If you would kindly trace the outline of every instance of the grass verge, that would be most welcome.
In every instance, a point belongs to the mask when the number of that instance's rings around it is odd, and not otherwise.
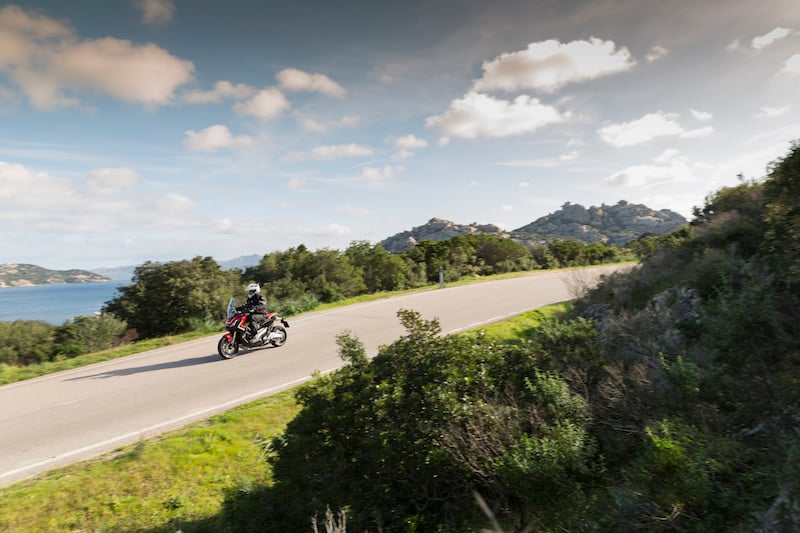
[[[0,489],[0,531],[12,531],[21,533],[97,531],[121,532],[216,531],[221,527],[218,516],[225,498],[232,491],[246,491],[271,482],[269,469],[263,458],[262,442],[282,431],[300,409],[289,390],[245,405],[178,430],[119,449],[96,459],[53,470],[35,478]],[[528,311],[504,321],[478,328],[494,341],[511,343],[522,342],[541,321],[566,310],[568,303]]]
[[[290,390],[251,403],[167,434],[124,447],[96,459],[53,470],[38,477],[0,489],[0,530],[23,533],[93,531],[169,531],[212,530],[227,492],[269,483],[269,470],[262,457],[263,450],[260,443],[281,432],[299,409]]]

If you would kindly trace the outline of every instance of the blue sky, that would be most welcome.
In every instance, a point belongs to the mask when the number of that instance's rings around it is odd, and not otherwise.
[[[588,206],[630,201],[691,216],[692,209],[720,187],[737,184],[737,174],[757,179],[800,135],[800,8],[795,0],[665,0],[348,2],[161,0],[32,0],[0,4],[0,262],[32,263],[55,269],[108,267],[211,256],[219,260],[297,247],[345,249],[353,240],[375,242],[438,217],[461,223],[494,223],[509,231],[572,202]]]

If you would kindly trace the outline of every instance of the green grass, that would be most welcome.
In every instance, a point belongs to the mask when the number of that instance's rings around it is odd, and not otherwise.
[[[281,432],[299,410],[291,390],[262,399],[175,431],[122,448],[98,458],[57,469],[28,480],[0,489],[0,531],[12,531],[16,533],[107,531],[185,532],[217,530],[218,519],[226,494],[268,484],[271,476],[260,443]],[[542,319],[563,312],[569,304],[564,303],[529,311],[505,321],[478,328],[494,341],[513,343],[527,337]]]
[[[227,492],[269,483],[269,470],[262,457],[260,442],[281,432],[299,409],[291,392],[283,392],[232,410],[203,422],[125,447],[96,459],[57,469],[30,480],[0,489],[0,531],[26,532],[125,531],[159,530],[168,531],[187,530],[186,525],[212,529]]]
[[[478,328],[478,330],[483,331],[487,338],[502,343],[519,343],[528,338],[543,320],[561,315],[567,312],[571,306],[571,302],[563,302],[553,305],[530,310],[514,317]]]

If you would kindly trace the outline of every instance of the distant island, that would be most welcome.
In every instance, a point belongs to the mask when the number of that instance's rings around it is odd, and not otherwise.
[[[4,263],[0,265],[0,288],[55,284],[104,282],[111,281],[111,279],[89,271],[76,269],[64,270],[51,270],[36,265],[28,264]]]

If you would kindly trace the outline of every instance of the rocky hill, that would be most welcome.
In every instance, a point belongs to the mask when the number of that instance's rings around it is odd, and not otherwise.
[[[598,242],[622,246],[644,234],[660,235],[678,228],[688,222],[683,216],[667,209],[655,210],[643,205],[632,204],[622,200],[615,205],[586,208],[578,204],[565,203],[558,211],[542,217],[520,228],[507,232],[492,224],[481,225],[477,224],[463,225],[434,217],[425,224],[397,234],[380,242],[383,247],[393,253],[403,253],[423,240],[442,241],[456,236],[477,233],[485,233],[514,240],[525,244],[540,243],[555,239],[572,239],[591,243]]]
[[[468,226],[437,218],[432,218],[425,224],[397,234],[381,241],[383,248],[392,253],[403,253],[418,243],[426,240],[437,241],[447,240],[457,236],[478,233],[484,233],[504,237],[510,236],[497,226],[492,224],[480,225],[473,223]]]
[[[28,264],[5,263],[0,265],[0,287],[11,287],[50,284],[73,283],[81,283],[110,281],[109,278],[88,271],[75,269],[59,271],[47,269],[39,266]]]
[[[662,235],[678,228],[687,223],[686,219],[678,213],[665,209],[656,211],[644,205],[634,204],[621,200],[616,205],[585,208],[578,204],[565,203],[560,210],[540,218],[523,227],[513,230],[513,234],[533,234],[548,240],[555,238],[573,239],[588,242],[600,242],[622,246],[644,234]]]

